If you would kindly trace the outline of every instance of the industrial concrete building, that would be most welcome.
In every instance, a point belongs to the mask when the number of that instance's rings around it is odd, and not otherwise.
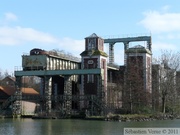
[[[143,68],[141,77],[143,90],[151,94],[151,36],[130,37],[126,38],[103,39],[94,33],[93,34],[85,38],[85,50],[81,54],[81,60],[74,57],[69,57],[64,54],[35,48],[30,51],[30,55],[22,55],[22,70],[16,70],[15,73],[17,88],[17,96],[15,104],[17,108],[14,114],[21,115],[22,111],[22,107],[19,103],[22,99],[26,99],[28,97],[22,95],[19,89],[22,87],[21,82],[21,78],[24,76],[38,76],[41,80],[41,91],[39,97],[35,96],[30,98],[34,101],[35,99],[40,106],[40,110],[48,114],[52,114],[52,112],[56,112],[59,115],[70,115],[74,112],[77,113],[81,111],[85,111],[92,115],[97,115],[104,114],[108,112],[122,107],[123,103],[123,96],[127,95],[124,83],[127,81],[127,75],[126,73],[130,72],[128,65],[128,61],[132,58],[140,58],[142,63],[139,63]],[[124,70],[120,72],[119,66],[114,64],[114,45],[119,42],[124,42],[125,53],[119,55],[124,55],[125,59]],[[129,42],[135,42],[138,41],[147,41],[147,48],[136,47],[136,54],[129,46]],[[104,43],[109,43],[109,56],[105,53],[104,48]]]
[[[131,48],[128,48],[125,52],[125,57],[126,61],[125,66],[126,67],[125,69],[124,90],[125,88],[123,95],[124,100],[123,105],[124,103],[124,108],[126,108],[132,112],[136,110],[135,108],[140,107],[147,106],[151,106],[152,102],[152,96],[151,98],[152,90],[152,61],[152,55],[151,48],[150,46],[144,47],[140,45],[138,45]]]

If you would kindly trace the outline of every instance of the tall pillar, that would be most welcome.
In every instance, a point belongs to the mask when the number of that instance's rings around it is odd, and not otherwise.
[[[48,76],[45,76],[45,111],[48,113],[52,112],[51,111],[52,103],[51,99],[52,91],[52,77]]]
[[[22,85],[21,79],[23,78],[21,76],[17,76],[19,77],[16,77],[16,83],[15,88],[16,86],[16,91],[14,95],[14,99],[15,101],[12,108],[13,116],[18,117],[21,115],[21,112],[22,110],[21,111],[22,107],[21,103],[22,97],[21,86],[22,88],[21,84]]]
[[[151,51],[152,51],[151,44],[152,46],[151,38],[148,42],[147,40],[147,48]]]
[[[103,87],[105,87],[103,82],[104,82],[101,75],[97,75],[98,80],[97,78],[98,82],[97,80],[98,86],[98,90],[96,102],[101,106],[99,108],[101,113],[99,114],[102,115],[106,114],[105,109],[105,108],[107,104],[107,90]]]
[[[81,75],[81,81],[80,90],[80,94],[81,96],[85,96],[84,90],[85,92],[84,87],[84,75]],[[84,101],[80,101],[80,109],[84,108],[85,106]]]
[[[114,44],[116,43],[110,43],[109,46],[109,63],[112,64],[114,63]]]
[[[44,95],[45,83],[45,78],[43,77],[41,78],[40,89],[40,95],[43,96]]]
[[[57,101],[58,91],[58,84],[56,82],[53,87],[54,89],[54,94],[53,92],[55,99],[55,103],[57,103],[58,99]]]
[[[66,110],[66,114],[71,114],[72,102],[71,97],[72,99],[72,85],[71,76],[65,76],[64,79],[64,95],[66,98],[65,104]]]
[[[102,82],[102,76],[101,75],[97,75],[97,84],[98,90],[97,88],[98,92],[97,90],[97,95],[100,99],[101,98],[105,96],[104,85]]]
[[[126,50],[129,49],[129,42],[123,42],[124,44],[124,65],[126,65],[127,56],[126,55]]]

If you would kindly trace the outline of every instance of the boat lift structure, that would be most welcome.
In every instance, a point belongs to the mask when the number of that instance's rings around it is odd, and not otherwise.
[[[17,116],[22,114],[22,107],[20,101],[23,100],[35,100],[39,102],[37,103],[42,103],[42,110],[47,114],[51,114],[52,111],[60,109],[62,111],[63,109],[66,114],[71,114],[73,109],[77,110],[81,110],[82,108],[89,109],[92,115],[96,114],[100,115],[106,113],[108,108],[107,92],[104,87],[103,83],[108,84],[107,80],[112,80],[112,74],[111,75],[111,79],[107,79],[103,80],[104,78],[104,73],[115,71],[118,71],[119,69],[116,65],[116,67],[112,66],[114,63],[114,47],[115,43],[119,42],[123,42],[125,52],[129,47],[129,42],[143,41],[147,41],[147,45],[151,51],[151,36],[141,36],[139,37],[116,38],[110,39],[104,39],[102,43],[109,43],[109,64],[102,66],[108,66],[105,72],[103,68],[82,69],[82,63],[79,59],[75,59],[72,57],[67,57],[63,54],[59,54],[56,52],[48,52],[37,48],[30,51],[30,55],[22,55],[22,70],[16,70],[15,72],[16,82],[16,86],[17,90],[16,95],[12,95],[8,101],[4,106],[5,107],[11,102],[13,102],[13,114]],[[23,76],[37,76],[41,78],[42,89],[39,96],[23,96],[19,89],[23,86],[21,81]],[[97,82],[95,82],[97,87],[97,95],[89,95],[85,94],[81,89],[82,77],[85,75],[97,75]],[[96,34],[93,34],[85,40],[88,40],[96,37],[99,42],[99,38]],[[91,60],[86,64],[92,64],[92,60]],[[92,58],[91,54],[90,56],[85,56],[91,58]],[[89,106],[84,102],[88,102]]]

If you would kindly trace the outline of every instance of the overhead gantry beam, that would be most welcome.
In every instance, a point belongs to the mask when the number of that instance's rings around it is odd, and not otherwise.
[[[77,69],[71,70],[73,69],[69,70],[37,70],[31,71],[33,70],[29,71],[15,71],[15,75],[16,77],[19,76],[47,76],[62,75],[76,75],[91,74],[101,74],[103,71],[103,69],[99,69],[101,68],[97,69]]]
[[[114,38],[104,39],[104,43],[109,43],[109,63],[113,64],[114,62],[114,44],[118,42],[122,42],[124,45],[124,53],[128,48],[129,50],[129,43],[131,42],[146,41],[147,41],[147,47],[151,52],[151,36],[137,36],[139,37],[135,37],[119,38]]]
[[[120,38],[104,39],[104,43],[110,43],[123,42],[130,42],[143,41],[151,41],[151,36],[137,36],[139,37],[134,37]]]

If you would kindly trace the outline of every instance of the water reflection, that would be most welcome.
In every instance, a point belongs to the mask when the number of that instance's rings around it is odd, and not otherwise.
[[[179,128],[180,126],[180,120],[171,120],[161,121],[141,122],[117,122],[97,121],[77,120],[73,120],[69,119],[65,120],[66,119],[48,120],[43,120],[23,119],[3,119],[1,120],[0,121],[0,135],[5,135],[3,134],[10,135],[123,135],[123,131],[124,127],[171,127],[175,127]]]

